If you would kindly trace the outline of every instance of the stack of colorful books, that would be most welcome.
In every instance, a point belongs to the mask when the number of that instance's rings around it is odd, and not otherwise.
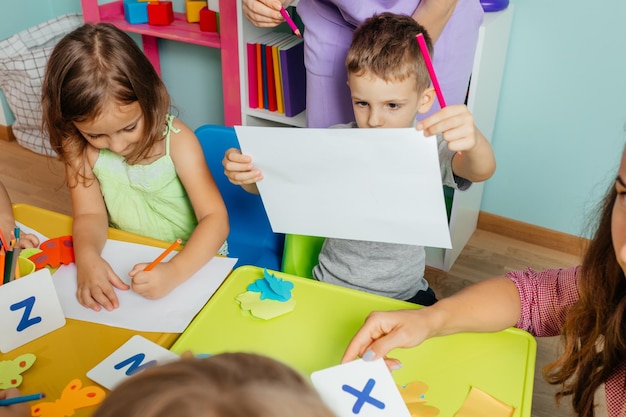
[[[306,109],[306,74],[304,64],[304,48],[303,39],[291,33],[277,32],[269,32],[259,37],[251,40],[247,44],[247,61],[249,108],[254,109],[262,109],[283,114],[287,117],[293,117]]]

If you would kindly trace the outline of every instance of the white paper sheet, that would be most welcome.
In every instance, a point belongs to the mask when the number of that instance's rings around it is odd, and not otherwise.
[[[124,291],[115,289],[121,307],[110,312],[103,309],[98,313],[79,304],[76,298],[77,285],[76,280],[77,273],[75,264],[61,266],[53,276],[53,280],[65,317],[140,331],[182,333],[192,319],[214,293],[231,271],[238,259],[232,258],[215,257],[189,279],[177,287],[165,297],[155,300],[148,300],[130,290]],[[150,262],[163,252],[163,249],[149,246],[107,239],[102,255],[121,279],[130,285],[130,279],[127,275],[134,265],[140,262]],[[172,252],[165,260],[174,256],[176,252]]]
[[[262,171],[264,178],[257,185],[274,232],[450,248],[451,244],[435,136],[427,138],[414,129],[312,129],[255,127],[235,127],[243,154],[252,155],[254,165]]]

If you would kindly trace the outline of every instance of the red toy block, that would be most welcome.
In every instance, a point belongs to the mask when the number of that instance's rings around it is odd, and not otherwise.
[[[200,30],[206,32],[218,32],[217,25],[217,14],[215,11],[211,10],[207,7],[203,7],[199,12],[200,22],[199,21],[200,26]]]
[[[148,23],[151,25],[167,25],[171,24],[174,20],[173,6],[171,1],[161,1],[153,3],[152,2],[148,4]]]

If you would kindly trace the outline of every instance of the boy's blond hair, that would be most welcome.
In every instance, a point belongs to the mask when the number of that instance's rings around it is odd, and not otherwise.
[[[422,91],[430,85],[430,79],[423,56],[416,41],[416,35],[423,34],[430,53],[432,54],[432,42],[424,27],[419,24],[411,17],[387,12],[372,16],[366,20],[355,30],[346,60],[346,68],[348,73],[357,75],[370,74],[386,81],[402,81],[411,77],[415,78],[418,91]]]

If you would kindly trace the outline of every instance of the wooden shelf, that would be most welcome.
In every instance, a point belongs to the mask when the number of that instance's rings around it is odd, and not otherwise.
[[[185,13],[174,12],[174,22],[169,25],[160,26],[145,24],[130,24],[124,17],[123,1],[121,0],[99,5],[97,0],[81,0],[83,15],[85,22],[105,22],[113,24],[122,30],[141,35],[144,52],[153,65],[156,71],[160,74],[160,63],[157,39],[165,39],[207,47],[221,49],[222,80],[224,100],[224,124],[230,126],[241,124],[241,112],[237,30],[237,12],[234,0],[219,0],[221,33],[206,32],[200,31],[199,24],[187,22]]]
[[[125,31],[166,39],[182,42],[196,44],[202,46],[216,48],[221,48],[221,40],[219,34],[211,32],[204,32],[200,31],[198,23],[188,23],[184,13],[174,12],[174,21],[171,25],[160,26],[145,24],[129,24],[124,17],[123,2],[114,2],[99,6],[101,21],[111,23]]]

